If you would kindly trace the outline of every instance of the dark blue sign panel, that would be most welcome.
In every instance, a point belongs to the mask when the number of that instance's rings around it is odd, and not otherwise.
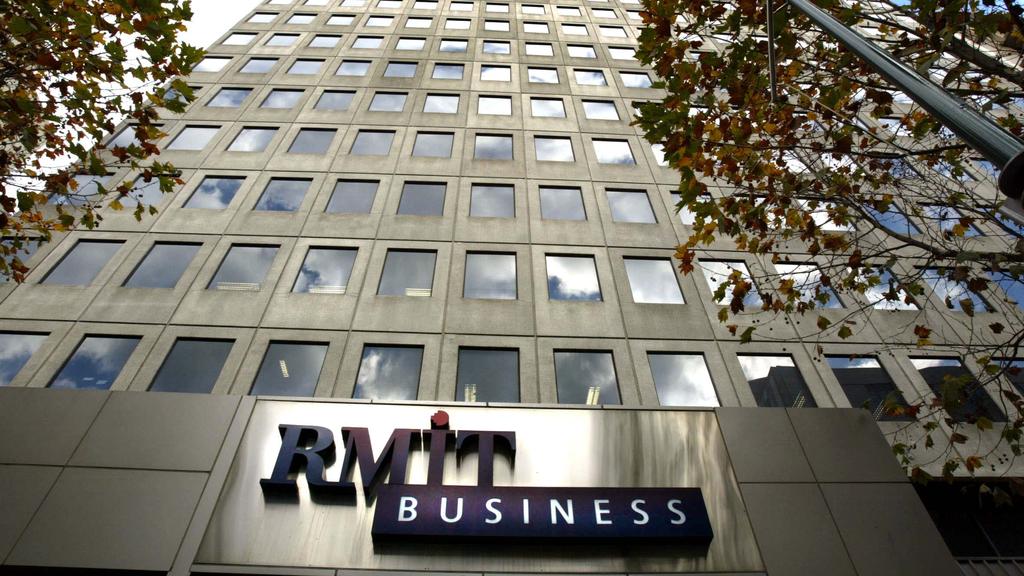
[[[708,545],[714,536],[700,488],[572,488],[423,485],[384,485],[378,487],[372,532],[375,541],[393,538],[405,540],[428,539],[449,541],[466,539],[567,540],[621,540],[666,541],[697,545]]]

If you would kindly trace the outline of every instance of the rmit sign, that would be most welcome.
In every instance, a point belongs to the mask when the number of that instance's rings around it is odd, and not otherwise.
[[[295,473],[303,467],[311,496],[325,498],[356,495],[356,484],[351,480],[357,462],[364,492],[375,497],[375,513],[371,532],[374,540],[389,539],[415,540],[504,539],[539,540],[549,539],[666,541],[703,545],[710,544],[713,534],[700,488],[605,488],[493,486],[494,461],[498,454],[515,462],[516,436],[514,431],[449,430],[447,413],[439,412],[433,416],[431,430],[396,428],[376,458],[367,428],[341,428],[344,451],[339,481],[325,480],[326,468],[335,461],[336,444],[333,432],[325,427],[284,424],[279,426],[282,442],[271,476],[260,480],[264,494],[298,495]],[[459,457],[471,452],[478,453],[477,486],[443,485],[445,455],[452,449]],[[422,446],[429,452],[426,485],[406,484],[409,452]],[[382,483],[386,471],[388,483]]]

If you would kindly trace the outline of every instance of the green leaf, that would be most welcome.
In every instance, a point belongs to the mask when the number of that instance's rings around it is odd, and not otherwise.
[[[746,344],[751,342],[752,338],[755,328],[751,326],[746,328],[740,335],[740,344]]]

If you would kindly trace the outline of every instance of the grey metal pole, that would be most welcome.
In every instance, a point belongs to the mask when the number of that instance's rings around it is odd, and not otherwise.
[[[928,79],[816,6],[811,0],[788,0],[788,4],[806,15],[811,21],[849,49],[869,63],[877,72],[886,78],[988,160],[1001,170],[998,180],[999,189],[1010,198],[1020,198],[1024,189],[1024,144],[989,118],[972,109],[960,99]]]

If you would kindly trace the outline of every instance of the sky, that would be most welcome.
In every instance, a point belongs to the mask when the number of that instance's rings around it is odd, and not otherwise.
[[[193,20],[189,23],[187,32],[181,36],[184,41],[194,46],[206,48],[263,0],[192,0]]]

